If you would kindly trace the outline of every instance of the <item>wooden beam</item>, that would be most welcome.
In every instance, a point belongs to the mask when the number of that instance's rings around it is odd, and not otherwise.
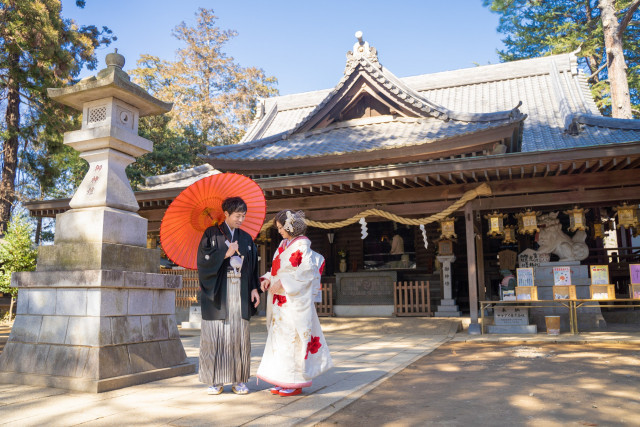
[[[408,203],[426,201],[448,200],[460,198],[464,193],[477,187],[475,183],[441,186],[433,186],[393,190],[367,191],[356,193],[338,194],[307,197],[296,197],[288,199],[266,200],[269,212],[276,212],[294,205],[300,209],[323,208],[330,206],[337,207],[342,207],[365,204],[387,205],[397,203]],[[581,175],[579,180],[573,175],[552,176],[545,178],[528,178],[521,180],[491,182],[492,197],[541,194],[557,192],[559,188],[574,192],[580,188],[615,188],[616,191],[606,190],[612,193],[616,192],[619,187],[638,185],[638,170],[623,170],[604,173]]]
[[[629,156],[634,161],[640,158],[640,144],[627,144],[618,146],[613,150],[608,147],[606,149],[601,146],[576,149],[565,152],[559,150],[540,153],[515,153],[502,156],[487,156],[454,161],[424,161],[419,164],[407,166],[402,164],[371,167],[365,170],[336,170],[291,176],[287,175],[256,180],[264,190],[276,188],[339,182],[349,183],[375,179],[384,179],[390,177],[401,177],[424,176],[426,166],[431,176],[439,174],[461,171],[465,172],[475,171],[479,173],[497,167],[502,168],[539,165],[548,167],[545,174],[550,174],[558,163],[565,161],[589,160],[595,162],[609,155]],[[151,192],[144,192],[139,197],[156,198]],[[174,198],[182,189],[176,189],[170,198]]]
[[[417,176],[413,178],[415,184],[416,184],[419,186],[426,186],[430,184],[425,180],[420,177]],[[428,177],[427,178],[428,180]]]
[[[602,171],[608,171],[614,168],[617,164],[617,160],[616,158],[612,158],[610,162],[604,167],[603,166]]]
[[[617,202],[621,200],[640,200],[640,186],[630,187],[617,188],[614,192],[610,189],[585,190],[583,191],[570,191],[529,195],[497,197],[476,199],[472,203],[475,210],[487,210],[516,208],[525,206],[532,207],[540,207],[569,206],[575,204],[580,205]]]
[[[627,157],[619,163],[614,169],[617,170],[619,170],[627,168],[631,163],[631,161],[629,157]]]

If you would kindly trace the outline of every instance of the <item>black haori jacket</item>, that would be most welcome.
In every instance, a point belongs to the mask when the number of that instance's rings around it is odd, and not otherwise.
[[[227,271],[230,266],[230,259],[224,259],[228,248],[225,242],[230,234],[227,225],[223,223],[219,226],[213,226],[205,230],[198,249],[197,258],[197,265],[199,277],[199,282],[202,293],[201,302],[202,320],[223,320],[227,318]],[[242,318],[247,320],[257,312],[250,300],[250,294],[253,289],[259,290],[258,263],[257,248],[249,234],[241,229],[236,229],[232,241],[238,241],[238,250],[244,258],[241,270],[241,304]]]

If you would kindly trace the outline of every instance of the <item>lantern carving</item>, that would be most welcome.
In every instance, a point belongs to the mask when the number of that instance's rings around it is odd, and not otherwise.
[[[601,238],[601,239],[605,238],[605,224],[602,224],[604,223],[598,221],[593,224],[592,229],[592,236],[595,240],[597,238]]]
[[[504,234],[503,243],[506,244],[510,244],[517,243],[515,226],[511,225],[506,225],[508,226],[504,226]]]
[[[637,205],[628,205],[626,202],[621,205],[613,208],[617,211],[618,221],[617,229],[621,227],[627,228],[634,227],[638,227],[639,223],[638,216],[638,209]]]
[[[564,211],[565,214],[569,215],[570,221],[570,226],[568,229],[569,231],[574,232],[578,230],[587,230],[588,228],[586,224],[586,220],[585,215],[590,209],[584,209],[574,205],[574,209]]]
[[[484,218],[488,220],[489,232],[486,234],[490,237],[498,238],[504,235],[504,219],[508,215],[499,213],[495,211],[492,213],[484,215]]]
[[[444,256],[453,255],[453,241],[449,239],[442,239],[437,242],[438,244],[438,255],[440,256]]]
[[[518,221],[518,234],[534,234],[540,230],[537,226],[537,216],[539,216],[541,212],[537,211],[533,211],[529,208],[524,212],[516,214]]]
[[[440,239],[455,239],[458,237],[455,233],[455,229],[454,224],[456,218],[448,217],[439,221],[441,234]]]

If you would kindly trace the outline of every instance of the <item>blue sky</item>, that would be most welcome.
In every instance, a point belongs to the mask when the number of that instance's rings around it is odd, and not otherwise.
[[[366,41],[377,48],[380,62],[393,73],[400,77],[464,68],[499,62],[496,50],[504,47],[497,32],[498,16],[483,7],[481,0],[399,0],[393,1],[367,0],[281,1],[227,0],[223,1],[165,0],[88,0],[85,9],[76,8],[74,0],[62,0],[64,17],[73,19],[80,25],[107,25],[118,37],[118,41],[98,52],[101,69],[104,65],[104,56],[115,48],[126,57],[125,71],[132,68],[141,54],[152,54],[171,61],[180,43],[170,33],[181,21],[193,26],[198,7],[214,9],[219,28],[236,30],[240,34],[228,44],[225,51],[242,66],[258,66],[277,78],[280,95],[331,88],[340,80],[345,63],[345,55],[355,42],[354,32],[361,30]],[[81,77],[96,73],[86,71]]]

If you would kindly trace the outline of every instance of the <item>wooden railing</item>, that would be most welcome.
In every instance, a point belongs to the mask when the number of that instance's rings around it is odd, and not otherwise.
[[[200,289],[197,270],[181,269],[160,269],[161,274],[178,275],[182,276],[182,288],[176,290],[176,299],[175,303],[176,307],[186,308],[197,302],[197,296]]]
[[[197,296],[200,289],[198,279],[197,270],[179,269],[160,269],[161,274],[180,275],[183,279],[182,288],[176,291],[176,307],[188,307],[192,304],[197,303]],[[333,307],[333,283],[322,283],[322,303],[316,303],[316,308],[318,316],[334,316]]]
[[[323,283],[321,292],[322,292],[322,303],[315,303],[318,316],[334,316],[333,307],[333,283]]]
[[[394,282],[394,316],[432,316],[430,292],[430,281],[410,281],[408,282]]]

